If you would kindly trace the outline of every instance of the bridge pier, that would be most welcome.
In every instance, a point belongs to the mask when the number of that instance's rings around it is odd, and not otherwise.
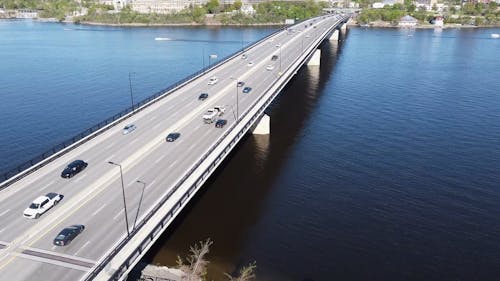
[[[344,35],[346,32],[347,28],[347,24],[345,23],[343,23],[340,28],[341,31]]]
[[[269,135],[270,133],[270,117],[266,114],[264,114],[256,123],[251,130],[252,130],[252,133],[258,135]]]
[[[333,33],[331,35],[329,39],[331,41],[338,41],[339,39],[339,30],[337,29],[335,29]]]
[[[309,66],[318,66],[320,65],[321,51],[320,49],[317,49],[312,56],[307,64]]]

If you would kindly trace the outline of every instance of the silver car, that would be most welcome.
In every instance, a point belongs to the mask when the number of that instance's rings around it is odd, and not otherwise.
[[[136,128],[137,127],[133,124],[128,124],[130,125],[127,125],[123,128],[122,133],[124,135],[128,134],[135,130]]]

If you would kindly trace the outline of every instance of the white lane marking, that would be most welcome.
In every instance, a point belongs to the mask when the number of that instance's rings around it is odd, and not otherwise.
[[[87,176],[87,174],[82,174],[84,175],[80,175],[80,177],[79,177],[73,181],[76,183],[77,183]]]
[[[164,159],[166,155],[163,155],[155,161],[155,164],[157,164],[162,160]]]
[[[107,204],[104,204],[99,208],[93,213],[92,212],[92,216],[94,216],[102,210],[106,205]]]
[[[0,230],[0,234],[1,233],[6,229],[4,228]]]
[[[74,253],[75,256],[77,256],[79,252],[83,249],[89,244],[90,244],[90,241],[87,241],[81,248]]]
[[[203,124],[201,122],[199,125],[195,127],[196,132]]]
[[[128,144],[132,144],[138,141],[140,139],[136,138],[133,140]]]
[[[175,160],[172,164],[170,164],[168,168],[170,169],[171,167],[175,165],[178,161],[179,160]]]
[[[156,181],[156,179],[154,180],[148,185],[149,187],[153,186]]]
[[[157,117],[155,114],[153,117],[148,120],[150,121],[154,121]]]
[[[38,190],[42,191],[53,184],[55,181],[52,181]]]
[[[54,250],[58,247],[54,245],[54,247],[53,245],[51,249]]]
[[[114,146],[115,142],[111,143],[110,145],[106,146],[105,150],[107,150]]]
[[[0,216],[2,216],[9,212],[10,210],[11,209],[7,209],[7,210],[1,213],[0,212]]]
[[[117,218],[122,214],[124,210],[123,209],[119,211],[113,218],[113,220],[119,219]]]
[[[156,124],[154,127],[153,125],[153,129],[155,129],[159,127],[159,126],[163,124],[160,123]]]
[[[195,143],[191,145],[188,149],[188,151],[191,151],[194,147],[198,145],[199,144]]]

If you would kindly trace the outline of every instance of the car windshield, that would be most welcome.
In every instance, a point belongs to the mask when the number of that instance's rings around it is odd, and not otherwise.
[[[56,238],[56,240],[63,240],[67,237],[63,234],[59,234]]]
[[[38,209],[40,205],[41,204],[30,203],[32,204],[28,207],[31,209]]]

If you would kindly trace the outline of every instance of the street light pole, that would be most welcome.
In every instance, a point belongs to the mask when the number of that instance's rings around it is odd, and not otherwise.
[[[129,84],[131,99],[132,106],[132,110],[134,113],[134,108],[133,93],[132,89],[131,76],[131,72],[129,72]]]
[[[125,214],[125,218],[127,233],[127,237],[130,236],[128,219],[127,214],[128,214],[127,212],[125,196],[124,186],[123,177],[122,166],[119,164],[115,163],[111,161],[108,161],[109,164],[117,166],[120,168],[121,183],[123,199],[124,209]]]
[[[139,199],[139,203],[136,215],[134,222],[133,230],[134,228],[135,230],[137,219],[138,219],[139,211],[142,203],[145,187],[146,189],[146,183],[142,181],[138,180],[135,182],[142,184],[143,186],[140,201]]]
[[[236,84],[236,120],[238,124],[239,122],[239,97],[238,82],[239,82],[238,78],[232,77],[230,77],[230,79],[235,80]]]

